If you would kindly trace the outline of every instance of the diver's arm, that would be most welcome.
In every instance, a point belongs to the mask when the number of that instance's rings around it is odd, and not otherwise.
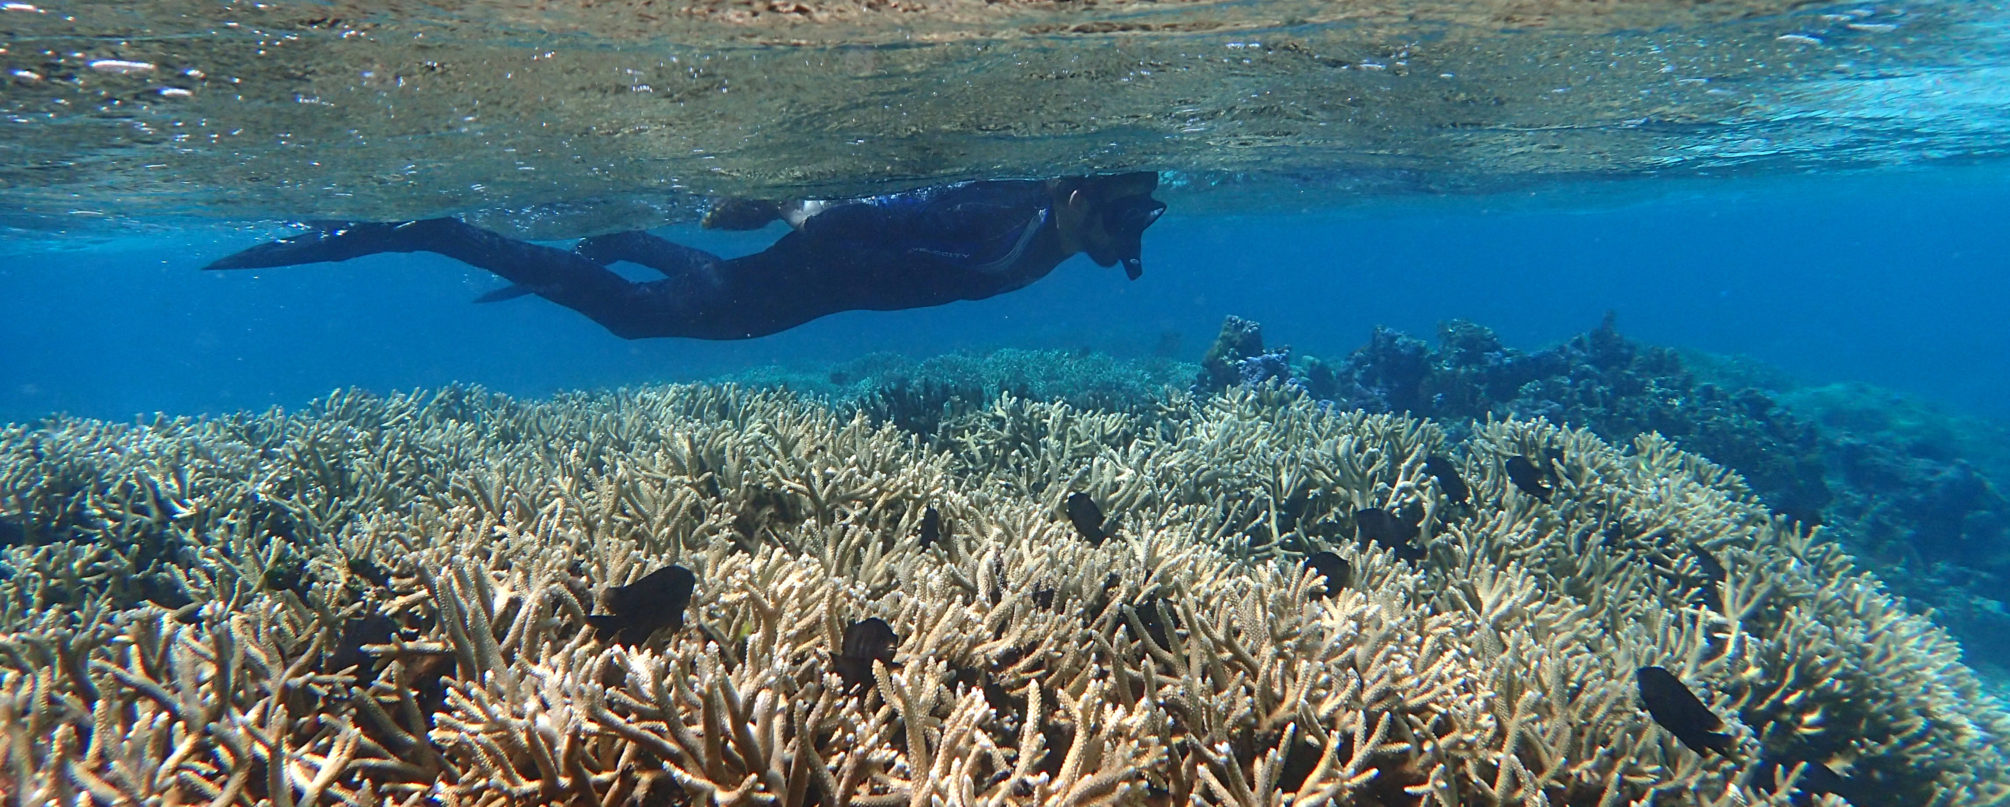
[[[881,250],[945,266],[988,274],[1008,272],[1051,220],[1051,200],[1041,183],[1007,180],[974,182],[843,202],[802,204],[805,214],[797,228],[804,237],[835,249],[864,249]]]

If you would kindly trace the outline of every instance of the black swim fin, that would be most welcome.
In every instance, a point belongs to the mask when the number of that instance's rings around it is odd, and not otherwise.
[[[535,293],[530,288],[520,284],[511,284],[485,293],[477,297],[473,302],[477,304],[482,304],[507,301]]]
[[[459,221],[450,219],[427,220],[385,223],[358,223],[320,228],[307,233],[258,245],[219,259],[203,267],[210,270],[264,268],[320,262],[337,262],[384,252],[409,252],[418,249],[425,241],[425,233],[435,221]]]

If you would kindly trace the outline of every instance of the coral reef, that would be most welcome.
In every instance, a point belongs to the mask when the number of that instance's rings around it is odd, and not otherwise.
[[[1936,607],[1940,621],[1954,630],[1974,660],[1998,669],[2010,668],[2010,607],[2003,592],[2010,591],[2010,502],[1993,481],[2010,477],[2010,433],[1992,423],[1955,416],[1866,385],[1846,384],[1809,387],[1781,383],[1775,393],[1782,405],[1820,428],[1835,501],[1826,510],[1828,521],[1855,553],[1876,566],[1897,592]]]
[[[942,419],[932,440],[786,392],[686,386],[520,402],[467,387],[385,398],[342,392],[300,412],[115,424],[65,418],[0,430],[0,519],[11,525],[0,587],[0,792],[9,803],[416,804],[1266,804],[1449,805],[1789,804],[1797,780],[1759,771],[1762,757],[1819,760],[1894,806],[2010,803],[2009,716],[1985,697],[1941,631],[1902,609],[1835,547],[1768,513],[1735,475],[1652,434],[1618,445],[1537,420],[1489,419],[1454,439],[1432,422],[1321,407],[1302,396],[1235,390],[1205,399],[1169,392],[1148,409],[1108,413],[1007,395]],[[607,598],[675,563],[696,577],[685,617],[637,643],[603,639],[588,623]],[[1698,755],[1657,725],[1636,701],[1636,669],[1663,666],[1725,722],[1727,754]],[[1417,563],[1351,537],[1357,512],[1418,512]],[[1542,457],[1554,474],[1550,504],[1511,489],[1505,458]],[[1075,492],[1097,501],[1114,525],[1099,546],[1077,538],[1063,504]],[[1313,551],[1344,557],[1351,579],[1336,592],[1301,565]],[[1456,465],[1470,500],[1452,503],[1427,465],[1434,454]]]
[[[1822,447],[1815,428],[1778,407],[1767,394],[1750,388],[1731,389],[1695,376],[1673,350],[1637,345],[1620,336],[1610,315],[1597,329],[1548,349],[1528,353],[1505,347],[1489,329],[1461,320],[1442,325],[1437,345],[1379,328],[1367,344],[1338,366],[1309,361],[1305,372],[1310,394],[1342,406],[1376,412],[1399,412],[1451,422],[1497,418],[1541,418],[1559,424],[1585,427],[1608,439],[1625,441],[1642,432],[1659,432],[1684,448],[1736,469],[1773,510],[1810,524],[1820,523],[1832,496],[1825,477]]]
[[[1610,317],[1596,329],[1551,348],[1527,353],[1505,346],[1488,329],[1459,320],[1442,325],[1437,345],[1381,328],[1340,365],[1308,357],[1298,369],[1265,374],[1343,408],[1404,413],[1441,420],[1456,434],[1464,422],[1492,418],[1536,418],[1587,429],[1610,441],[1625,441],[1650,430],[1737,472],[1769,508],[1807,524],[1825,524],[1831,537],[1874,566],[1894,591],[1936,609],[1976,662],[1992,670],[2010,668],[2010,610],[2000,593],[2010,587],[2010,504],[1992,481],[2010,472],[2010,437],[1999,427],[1942,413],[1863,385],[1801,386],[1776,371],[1744,361],[1638,345],[1620,337]],[[1265,356],[1256,325],[1232,318],[1234,333],[1256,335],[1238,348]]]
[[[1007,348],[988,353],[950,353],[917,361],[897,354],[875,353],[813,373],[772,368],[743,373],[724,380],[752,387],[787,389],[834,405],[842,412],[861,411],[877,423],[889,423],[932,440],[944,420],[984,408],[1003,393],[1034,400],[1059,400],[1078,408],[1108,411],[1141,411],[1151,408],[1166,389],[1180,386],[1194,365],[1160,357],[1141,361],[1124,361],[1089,351],[1028,350]]]
[[[1243,363],[1252,360],[1261,361],[1265,354],[1260,324],[1230,315],[1225,320],[1215,340],[1201,360],[1201,367],[1192,385],[1193,391],[1201,393],[1214,393],[1245,382],[1248,378],[1243,369]]]

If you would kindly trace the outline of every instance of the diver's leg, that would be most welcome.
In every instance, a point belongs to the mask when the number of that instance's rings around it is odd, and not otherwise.
[[[388,223],[351,223],[318,228],[311,232],[254,246],[212,262],[203,268],[217,270],[277,267],[319,262],[337,262],[379,253],[414,251],[406,230],[427,222],[411,221]]]
[[[595,262],[570,251],[519,241],[449,217],[391,224],[361,224],[332,228],[254,247],[211,263],[207,269],[232,269],[281,266],[305,263],[339,261],[385,252],[433,252],[491,272],[549,300],[582,313],[623,338],[676,334],[681,314],[652,284],[635,284]]]
[[[695,273],[704,277],[716,274],[723,260],[717,255],[683,245],[639,231],[627,231],[581,239],[573,249],[576,254],[603,265],[623,260],[653,269],[672,279],[680,279]]]

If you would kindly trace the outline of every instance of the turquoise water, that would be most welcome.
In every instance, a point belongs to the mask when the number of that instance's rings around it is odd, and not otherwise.
[[[1343,202],[1344,210],[1214,214],[1173,207],[1145,239],[1146,276],[1135,282],[1078,258],[1022,292],[934,309],[839,314],[766,339],[729,344],[686,340],[621,341],[573,313],[532,298],[478,306],[471,299],[501,284],[484,273],[435,256],[394,256],[242,274],[201,274],[196,267],[252,241],[207,229],[63,250],[59,239],[11,239],[3,295],[0,414],[22,420],[57,411],[118,419],[146,411],[215,412],[299,403],[340,385],[387,391],[462,381],[531,396],[569,388],[697,379],[773,364],[804,369],[880,351],[922,356],[965,349],[1085,347],[1130,357],[1164,350],[1197,361],[1225,314],[1260,320],[1273,340],[1319,356],[1343,356],[1379,324],[1426,336],[1442,321],[1461,317],[1495,328],[1510,345],[1533,349],[1588,329],[1613,310],[1624,332],[1644,342],[1759,359],[1811,383],[1867,381],[1958,412],[2010,419],[2010,331],[2001,327],[2010,228],[1999,226],[2010,199],[2000,168],[1984,165],[1681,182],[1668,189],[1623,187],[1640,198],[1612,201],[1608,184],[1562,186],[1543,194]],[[723,235],[684,225],[659,232],[730,255],[760,250],[777,232]]]
[[[1860,805],[2010,804],[2010,357],[2010,10],[2004,3],[1552,2],[660,3],[163,3],[5,3],[0,21],[0,591],[0,714],[29,730],[0,737],[0,807],[122,791],[269,804],[268,786],[374,795],[420,803],[681,803],[702,793],[651,779],[693,735],[725,735],[715,702],[632,709],[648,664],[706,659],[691,681],[740,674],[747,710],[802,703],[869,613],[895,632],[885,683],[831,711],[763,768],[742,731],[707,775],[744,764],[762,799],[825,805],[826,778],[787,794],[805,748],[868,770],[874,804],[916,799],[915,743],[940,745],[953,703],[991,751],[969,757],[1009,803],[1061,802],[1041,787],[1088,780],[1052,753],[1027,775],[1032,721],[1048,746],[1097,730],[1131,738],[1108,756],[1118,804],[1233,803],[1208,777],[1308,776],[1307,750],[1356,754],[1373,781],[1319,773],[1357,804],[1706,803],[1760,799],[1767,765],[1829,764],[1847,783],[1800,786]],[[624,339],[537,296],[476,305],[501,280],[426,253],[224,273],[202,265],[318,221],[449,217],[547,245],[633,228],[729,257],[761,251],[787,230],[705,231],[698,218],[721,198],[842,198],[975,179],[1155,171],[1167,212],[1144,235],[1141,279],[1076,256],[1030,287],[987,299],[901,311],[837,313],[758,340]],[[1236,610],[1223,628],[1321,694],[1307,705],[1196,722],[1193,701],[1235,710],[1243,648],[1172,675],[1167,644],[1220,642],[1177,608]],[[585,628],[619,585],[673,560],[698,570],[689,625],[619,650]],[[916,644],[995,628],[1036,623],[1090,662],[958,646],[923,659]],[[1417,704],[1361,694],[1367,633],[1419,654]],[[307,678],[216,673],[209,644],[256,630]],[[1666,664],[1733,737],[1687,732],[1636,670]],[[1322,548],[1355,563],[1360,592],[1308,606],[1291,574]],[[236,734],[271,698],[313,704],[283,731],[293,762]],[[206,724],[134,680],[169,666],[228,713]],[[578,708],[622,691],[622,720],[685,718],[685,734],[622,746],[643,730]],[[1426,454],[1471,476],[1472,503],[1423,478]],[[1255,323],[1288,365],[1230,344],[1229,317]],[[1137,718],[1056,709],[1064,668],[1068,702],[1088,691]],[[64,745],[108,726],[134,740],[125,756]],[[785,386],[803,399],[662,385],[670,381]],[[1554,490],[1516,479],[1510,459],[1555,464]],[[1650,432],[1742,476],[1731,480],[1664,451]],[[1082,492],[1111,510],[1110,533],[1078,521]],[[820,593],[750,607],[784,578]],[[1286,387],[1207,383],[1269,368]],[[520,729],[543,738],[500,751],[469,749]],[[811,715],[752,721],[779,741]],[[531,784],[482,779],[500,754]],[[893,696],[893,681],[940,690],[922,705]],[[1368,741],[1378,715],[1402,715],[1384,747]],[[137,772],[178,743],[177,772]],[[354,737],[371,765],[328,762]],[[951,537],[909,541],[928,512]],[[736,666],[766,652],[770,679]],[[1288,646],[1271,629],[1325,638]]]

